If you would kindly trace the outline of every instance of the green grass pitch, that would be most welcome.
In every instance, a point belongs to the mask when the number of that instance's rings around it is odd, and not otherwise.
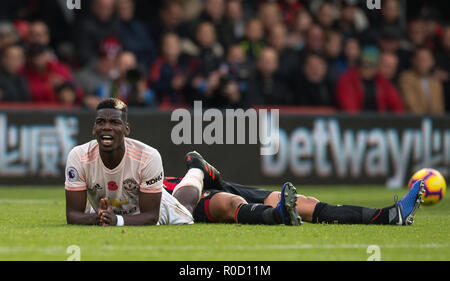
[[[64,189],[56,187],[1,187],[0,192],[0,201],[2,212],[0,218],[0,260],[66,260],[72,256],[67,247],[74,245],[80,247],[80,260],[199,260],[206,261],[219,260],[236,261],[301,260],[348,260],[365,261],[372,255],[367,250],[369,245],[378,245],[381,260],[450,260],[450,201],[446,199],[432,207],[422,206],[416,215],[415,222],[412,226],[340,225],[319,225],[304,223],[302,227],[220,224],[200,224],[181,226],[110,227],[67,225],[65,219],[65,206]],[[332,204],[350,204],[374,207],[383,207],[393,204],[393,198],[396,191],[401,199],[406,190],[391,191],[381,187],[365,186],[348,188],[340,187],[304,187],[297,185],[298,192]]]

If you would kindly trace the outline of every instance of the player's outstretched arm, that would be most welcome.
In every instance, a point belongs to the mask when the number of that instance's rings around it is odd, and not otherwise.
[[[95,213],[91,214],[91,213],[87,214],[84,212],[86,207],[87,194],[86,190],[82,191],[72,191],[66,190],[66,219],[68,224],[87,225],[98,225],[100,220],[99,215]]]
[[[159,219],[160,205],[162,192],[154,193],[150,193],[140,192],[139,198],[140,212],[138,215],[123,216],[124,225],[136,226],[151,225],[156,225]],[[100,225],[111,226],[117,226],[117,217],[112,210],[110,206],[106,206],[106,208],[100,211]]]

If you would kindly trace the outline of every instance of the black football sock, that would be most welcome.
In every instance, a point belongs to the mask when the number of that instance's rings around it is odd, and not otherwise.
[[[395,209],[396,204],[391,206],[387,207],[379,209],[379,210],[376,215],[372,218],[370,223],[375,224],[395,224],[398,220],[398,213],[396,207]]]
[[[326,223],[349,224],[390,224],[396,219],[392,217],[397,213],[393,212],[395,205],[388,207],[379,209],[348,205],[340,205],[336,206],[321,202],[319,202],[316,206],[313,213],[313,223]]]
[[[268,205],[258,204],[241,204],[238,208],[235,218],[236,223],[245,224],[264,224],[268,225],[281,224],[281,218],[278,213],[276,209]]]

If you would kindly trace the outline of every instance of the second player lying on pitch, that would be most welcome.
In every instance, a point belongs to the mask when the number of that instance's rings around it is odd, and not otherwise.
[[[188,171],[184,178],[164,177],[163,187],[170,193],[181,192],[185,188],[191,192],[194,189],[203,191],[201,198],[196,206],[181,202],[186,208],[192,211],[195,222],[257,224],[272,224],[301,225],[302,220],[313,223],[364,224],[376,224],[409,225],[413,223],[415,214],[422,201],[422,196],[424,192],[423,181],[418,181],[406,194],[402,199],[387,207],[381,208],[372,208],[349,205],[332,205],[322,202],[315,198],[301,195],[297,195],[295,187],[290,183],[285,183],[281,192],[266,190],[223,181],[219,172],[198,153],[194,151],[187,154],[185,159]]]

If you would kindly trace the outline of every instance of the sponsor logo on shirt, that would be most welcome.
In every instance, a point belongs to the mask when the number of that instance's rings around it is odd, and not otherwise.
[[[158,176],[154,178],[147,181],[146,182],[147,185],[152,185],[163,179],[163,172],[161,172]]]

